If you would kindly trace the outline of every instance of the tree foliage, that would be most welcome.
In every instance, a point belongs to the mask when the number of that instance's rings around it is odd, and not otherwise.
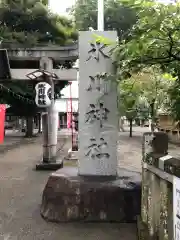
[[[72,21],[60,16],[51,13],[46,6],[39,2],[34,0],[28,0],[23,3],[19,3],[13,1],[8,4],[1,4],[0,9],[0,21],[1,23],[0,28],[0,32],[1,42],[18,43],[32,46],[45,43],[59,44],[63,45],[67,43],[73,42],[77,37]]]
[[[167,73],[163,74],[159,68],[155,67],[148,67],[141,69],[141,72],[135,73],[128,79],[120,81],[119,86],[120,106],[121,116],[122,114],[126,115],[127,111],[133,110],[137,113],[132,117],[138,116],[140,117],[144,115],[148,116],[151,115],[151,110],[152,112],[151,106],[153,106],[153,110],[154,116],[150,116],[155,118],[159,109],[164,110],[169,108],[170,104],[170,98],[168,93],[173,85],[175,81],[175,79],[171,77],[171,75]]]
[[[5,1],[7,2],[0,5],[0,40],[2,46],[11,47],[12,44],[16,44],[23,45],[23,47],[31,47],[44,44],[45,45],[51,45],[55,44],[58,45],[63,45],[67,44],[72,43],[77,39],[77,34],[74,27],[73,22],[63,17],[53,14],[49,11],[47,6],[43,4],[36,0],[18,0],[14,1]],[[25,82],[14,81],[10,83],[3,84],[1,88],[0,93],[1,102],[11,105],[14,110],[16,115],[33,115],[37,112],[37,108],[34,102],[31,102],[35,99],[35,95],[34,86],[30,90],[28,87],[29,85]],[[59,81],[55,88],[56,96],[54,97],[59,97],[60,91],[68,82],[63,81]],[[65,63],[65,67],[69,68],[72,65],[69,63]],[[44,2],[46,5],[47,3],[45,0]]]
[[[180,18],[178,13],[179,9],[179,4],[170,4],[166,5],[155,1],[134,1],[133,4],[131,0],[126,2],[134,9],[135,8],[138,13],[138,22],[134,25],[130,34],[131,36],[131,41],[124,41],[120,42],[116,52],[119,66],[123,65],[124,69],[128,71],[133,67],[137,68],[137,66],[146,65],[161,64],[164,68],[169,66],[169,64],[173,63],[175,64],[179,59],[178,55],[179,49],[179,45],[178,41],[179,37],[179,28]]]
[[[165,4],[158,1],[143,0],[139,1],[133,0],[124,0],[123,3],[131,8],[136,10],[138,17],[137,23],[133,27],[130,33],[130,41],[126,41],[124,40],[120,42],[115,51],[116,61],[116,65],[118,70],[119,78],[123,79],[131,76],[135,72],[139,72],[143,68],[147,66],[159,66],[163,72],[168,72],[173,76],[179,78],[174,83],[169,92],[172,101],[171,108],[176,118],[180,118],[180,100],[179,93],[176,88],[179,88],[180,78],[180,45],[179,41],[180,37],[180,33],[179,29],[180,23],[180,3],[179,1],[169,4]]]

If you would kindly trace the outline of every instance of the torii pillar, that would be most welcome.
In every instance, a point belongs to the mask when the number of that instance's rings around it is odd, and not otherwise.
[[[43,143],[43,158],[41,162],[36,165],[36,170],[56,170],[63,167],[63,161],[58,159],[57,156],[57,149],[58,119],[58,113],[55,107],[54,91],[54,87],[55,83],[51,77],[45,77],[47,78],[43,79],[44,81],[49,83],[51,86],[51,94],[52,96],[51,105],[47,108],[45,110],[42,114],[42,123]],[[52,59],[44,56],[40,60],[40,67],[42,70],[46,70],[51,73],[53,73],[53,63]]]

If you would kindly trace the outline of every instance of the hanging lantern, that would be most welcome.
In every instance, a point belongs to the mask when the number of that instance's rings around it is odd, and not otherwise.
[[[51,104],[51,99],[50,95],[51,89],[51,85],[45,82],[41,82],[39,83],[35,86],[36,94],[35,101],[37,106],[42,108],[49,107]]]

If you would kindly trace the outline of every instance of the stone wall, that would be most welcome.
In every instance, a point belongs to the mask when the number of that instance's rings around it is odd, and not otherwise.
[[[168,240],[174,239],[173,236],[173,180],[174,176],[180,177],[180,160],[168,155],[168,137],[166,133],[158,132],[156,133],[145,133],[143,139],[142,177],[142,188],[141,211],[141,217],[138,222],[139,239]]]

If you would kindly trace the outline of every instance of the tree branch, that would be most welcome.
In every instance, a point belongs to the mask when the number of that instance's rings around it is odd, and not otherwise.
[[[143,64],[141,63],[145,64],[149,64],[151,65],[165,63],[169,63],[173,61],[175,59],[172,59],[168,56],[163,57],[159,57],[155,58],[147,56],[148,57],[144,56],[146,57],[142,57],[141,59],[132,60],[132,65],[139,64]]]
[[[170,42],[170,48],[168,52],[169,56],[173,58],[174,58],[174,60],[180,61],[180,57],[179,57],[176,55],[172,53],[173,48],[174,44],[173,37],[172,36],[172,32],[169,32],[168,35]]]

